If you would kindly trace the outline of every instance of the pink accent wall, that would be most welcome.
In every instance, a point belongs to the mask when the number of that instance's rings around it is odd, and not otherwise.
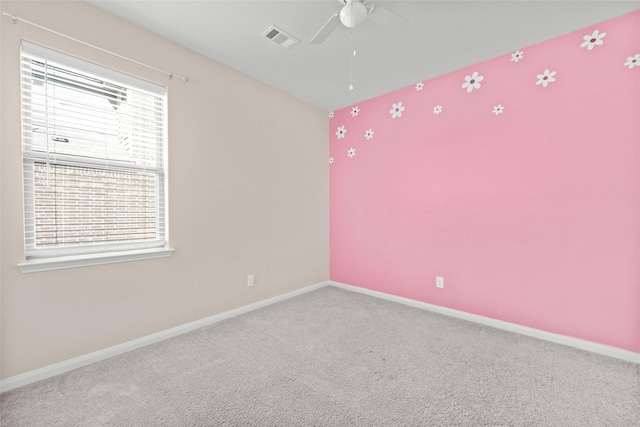
[[[330,122],[331,280],[633,351],[640,351],[640,12],[635,12],[532,46],[336,111]],[[445,289],[435,288],[435,275],[445,276]]]

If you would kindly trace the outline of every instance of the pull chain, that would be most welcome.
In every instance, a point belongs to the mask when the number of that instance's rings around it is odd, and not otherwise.
[[[353,30],[351,31],[352,47],[352,54],[350,58],[350,82],[349,89],[351,92],[354,88],[353,83],[353,66],[354,58],[356,54],[356,49],[355,44],[356,46],[355,34]]]

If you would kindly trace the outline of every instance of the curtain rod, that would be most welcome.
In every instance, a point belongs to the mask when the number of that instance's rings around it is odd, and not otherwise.
[[[15,25],[18,21],[35,27],[62,37],[73,41],[100,51],[136,64],[159,72],[168,75],[169,79],[178,78],[185,82],[188,82],[189,78],[172,73],[140,62],[91,44],[61,33],[46,27],[42,26],[30,21],[18,17],[2,10],[2,15],[10,17]]]

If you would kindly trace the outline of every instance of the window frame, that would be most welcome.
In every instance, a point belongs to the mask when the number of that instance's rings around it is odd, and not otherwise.
[[[22,40],[20,65],[22,125],[23,129],[21,141],[23,149],[23,204],[25,261],[17,265],[23,273],[136,260],[170,256],[174,252],[168,245],[167,150],[168,92],[166,87],[99,65]],[[101,77],[111,82],[115,82],[162,97],[162,128],[161,157],[154,168],[129,162],[88,157],[70,154],[56,154],[53,160],[48,153],[35,150],[26,141],[27,133],[32,134],[25,126],[30,126],[24,97],[22,64],[24,50],[30,55],[34,55],[67,67]],[[35,211],[36,201],[34,175],[35,163],[46,163],[54,165],[129,172],[136,173],[144,172],[156,175],[155,197],[157,240],[110,243],[94,243],[52,247],[36,248],[35,235],[36,220]],[[26,242],[30,232],[33,237],[33,247]],[[31,179],[25,179],[29,175]]]

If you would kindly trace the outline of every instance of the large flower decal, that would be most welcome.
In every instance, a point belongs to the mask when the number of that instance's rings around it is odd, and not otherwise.
[[[501,104],[498,105],[493,107],[493,113],[496,115],[502,114],[504,111],[504,106]]]
[[[436,105],[433,109],[433,113],[437,115],[438,115],[443,111],[443,107],[440,105]]]
[[[549,83],[555,82],[555,77],[556,71],[550,72],[547,68],[542,74],[538,74],[537,77],[538,81],[537,79],[536,85],[542,85],[543,87],[547,87]]]
[[[351,111],[352,118],[358,116],[360,110],[358,106],[354,106]]]
[[[348,150],[347,155],[349,158],[353,158],[356,154],[356,152],[355,148],[352,147]]]
[[[337,139],[341,139],[345,137],[347,131],[344,125],[339,127],[338,127],[336,132],[337,138]]]
[[[640,67],[640,53],[633,56],[628,57],[624,65],[630,69],[634,68],[635,67]]]
[[[524,52],[517,50],[516,52],[511,55],[511,61],[516,62],[516,63],[523,58],[524,54]]]
[[[599,33],[599,30],[596,29],[591,35],[586,35],[583,37],[584,41],[579,47],[586,47],[590,51],[596,46],[602,45],[603,43],[602,39],[606,36],[606,33]]]
[[[472,92],[475,89],[479,89],[481,86],[480,82],[484,79],[484,77],[479,75],[478,72],[474,72],[470,77],[469,75],[465,77],[465,83],[462,84],[462,88],[466,89],[468,93]]]
[[[402,102],[398,102],[398,103],[392,105],[392,107],[389,111],[389,112],[392,116],[393,119],[397,118],[402,116],[402,112],[406,109],[405,108],[402,104]]]
[[[374,134],[374,133],[373,129],[368,129],[365,133],[364,137],[365,137],[366,140],[371,140],[373,138]]]
[[[423,89],[424,85],[424,84],[421,80],[421,82],[416,83],[415,87],[416,91],[421,91]]]

